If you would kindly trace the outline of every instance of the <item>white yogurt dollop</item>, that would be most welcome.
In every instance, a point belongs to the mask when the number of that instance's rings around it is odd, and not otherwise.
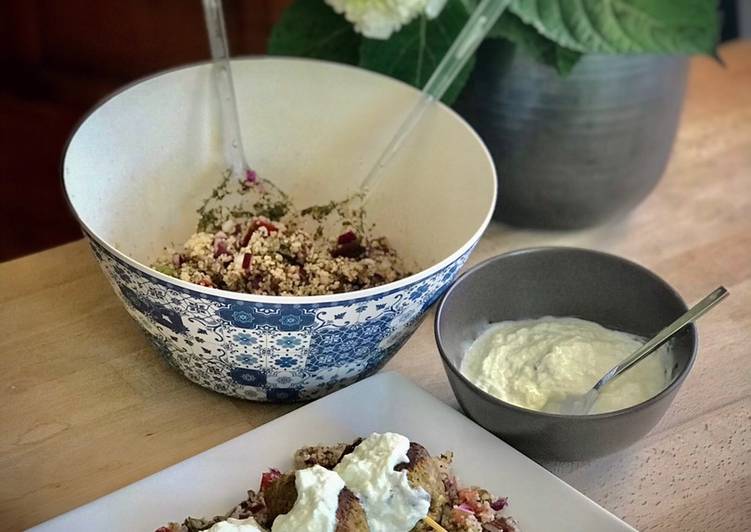
[[[251,516],[246,519],[239,519],[229,518],[225,521],[218,522],[211,527],[207,532],[263,532],[256,522]]]
[[[314,465],[310,468],[296,471],[295,485],[297,492],[297,499],[291,511],[286,514],[280,515],[273,521],[272,532],[334,532],[337,524],[336,514],[338,506],[339,495],[345,484],[343,479],[335,472],[326,469],[318,465]]]
[[[370,532],[407,532],[428,515],[430,503],[430,496],[423,488],[414,489],[409,484],[406,470],[394,471],[394,467],[399,464],[409,462],[407,455],[410,443],[408,438],[399,434],[389,433],[380,434],[374,433],[359,444],[352,453],[345,455],[334,470],[343,478],[349,489],[357,495],[364,509]]]
[[[569,394],[585,393],[611,368],[641,346],[644,342],[626,333],[608,329],[596,323],[575,318],[544,317],[536,320],[506,321],[491,325],[470,347],[462,362],[461,371],[467,378],[484,391],[505,401],[526,408],[551,412],[559,412],[556,404]],[[609,412],[637,404],[655,395],[667,386],[670,374],[670,356],[666,345],[604,388],[591,413]]]

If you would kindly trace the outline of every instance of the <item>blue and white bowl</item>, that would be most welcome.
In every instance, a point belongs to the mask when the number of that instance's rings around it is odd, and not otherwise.
[[[130,313],[169,362],[192,381],[223,394],[259,401],[288,401],[313,399],[367,376],[389,360],[414,331],[427,310],[453,280],[487,226],[495,203],[496,183],[493,162],[478,136],[457,114],[440,104],[431,108],[393,161],[369,203],[368,218],[418,272],[400,281],[361,291],[317,297],[277,297],[242,294],[194,285],[162,274],[147,266],[169,242],[180,244],[195,230],[197,207],[217,184],[224,169],[219,131],[219,112],[210,77],[209,64],[175,70],[146,79],[109,98],[90,114],[71,138],[64,159],[64,186],[71,204],[107,277]],[[403,83],[356,68],[316,61],[265,58],[233,61],[246,152],[255,169],[285,189],[298,205],[320,204],[353,192],[420,94]]]

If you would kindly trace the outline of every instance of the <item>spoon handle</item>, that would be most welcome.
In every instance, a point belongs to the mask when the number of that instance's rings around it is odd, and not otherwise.
[[[480,44],[512,0],[483,0],[475,9],[471,16],[423,88],[421,97],[405,119],[368,174],[361,183],[360,188],[364,195],[363,203],[367,201],[369,195],[381,178],[382,170],[389,162],[433,102],[440,100]]]
[[[213,63],[214,76],[220,104],[225,161],[232,169],[234,176],[244,178],[248,169],[243,147],[230,61],[230,55],[221,0],[203,0],[204,13]]]
[[[722,286],[715,290],[661,331],[643,346],[610,370],[595,384],[594,389],[598,391],[603,386],[620,375],[627,370],[660,347],[684,327],[691,323],[710,310],[727,296],[729,292]]]

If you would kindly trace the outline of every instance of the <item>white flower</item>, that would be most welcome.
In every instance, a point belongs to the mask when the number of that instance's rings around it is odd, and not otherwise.
[[[325,0],[336,12],[344,15],[347,20],[354,24],[355,30],[369,38],[382,39],[387,39],[395,32],[421,14],[425,14],[430,18],[435,18],[441,11],[445,4],[446,0]]]

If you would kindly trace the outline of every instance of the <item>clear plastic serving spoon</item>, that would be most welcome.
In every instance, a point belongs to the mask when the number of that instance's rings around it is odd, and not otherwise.
[[[238,115],[232,72],[229,59],[230,55],[221,0],[203,0],[203,6],[211,53],[213,61],[213,73],[220,103],[222,128],[225,160],[229,165],[234,176],[251,181],[255,181],[255,174],[248,166],[244,151]]]
[[[360,184],[363,205],[381,179],[383,169],[402,145],[431,104],[441,99],[474,52],[508,6],[511,0],[483,0],[476,8],[460,33],[423,88],[421,98],[407,116],[373,167]]]
[[[723,287],[719,287],[658,333],[650,340],[621,362],[612,368],[585,394],[571,394],[556,404],[560,413],[572,415],[585,415],[589,413],[598,398],[603,387],[620,376],[642,360],[653,353],[687,325],[693,322],[706,313],[726,297],[730,293]]]
[[[423,88],[421,97],[405,119],[370,171],[360,183],[360,192],[353,197],[361,199],[361,205],[365,204],[371,192],[380,181],[383,169],[402,145],[431,104],[441,99],[474,52],[512,0],[483,0],[477,7]],[[260,180],[248,164],[244,153],[233,82],[229,51],[221,0],[203,0],[203,7],[213,61],[215,81],[220,100],[225,158],[234,176],[246,184],[254,184]],[[276,187],[270,186],[273,190],[284,196]],[[263,179],[269,185],[273,184]]]
[[[223,11],[222,0],[202,0],[205,20],[213,63],[212,73],[220,104],[222,142],[224,147],[224,159],[229,169],[229,175],[224,178],[232,177],[234,182],[241,184],[238,190],[228,186],[230,181],[226,179],[220,187],[224,187],[224,193],[216,195],[216,189],[211,197],[206,198],[203,206],[199,212],[205,213],[219,207],[213,203],[220,205],[228,203],[227,194],[231,198],[238,199],[238,194],[242,195],[251,192],[255,193],[256,199],[265,198],[268,204],[286,204],[288,199],[285,193],[268,180],[260,177],[248,164],[244,149],[234,86],[228,41]]]

